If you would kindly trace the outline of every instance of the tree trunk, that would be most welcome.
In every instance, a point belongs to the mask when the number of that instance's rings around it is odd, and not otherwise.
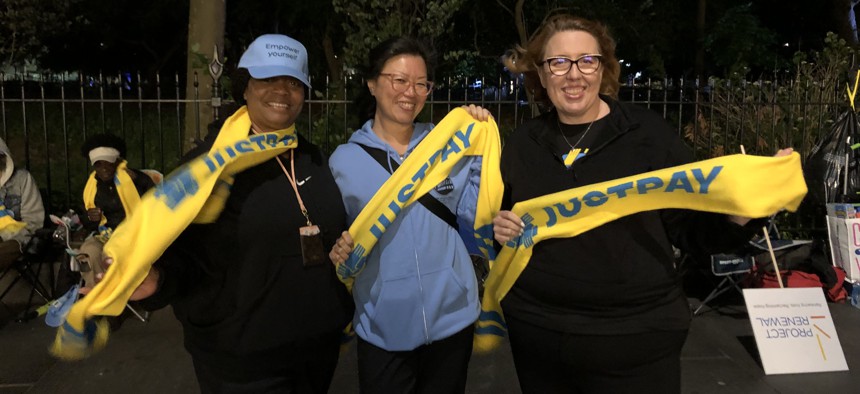
[[[520,43],[524,48],[528,41],[528,35],[526,29],[525,22],[523,14],[523,10],[524,0],[517,0],[515,7],[514,20],[515,18],[515,25],[520,39]]]
[[[333,86],[342,87],[343,83],[343,63],[342,58],[338,58],[336,54],[331,36],[332,33],[331,20],[329,20],[323,37],[323,47],[326,60],[329,78],[333,85]],[[342,89],[335,89],[334,96],[335,99],[343,99]]]
[[[839,36],[841,38],[845,39],[850,45],[855,47],[858,45],[858,41],[855,36],[856,31],[852,25],[854,14],[853,9],[858,3],[854,0],[835,0],[832,13],[833,23],[832,28]]]
[[[185,96],[187,100],[199,99],[205,102],[199,103],[190,102],[186,105],[185,118],[185,127],[181,138],[183,153],[193,147],[194,140],[205,136],[207,124],[214,120],[213,110],[211,105],[212,93],[214,82],[210,76],[209,65],[217,51],[219,60],[223,61],[223,46],[225,26],[225,18],[226,0],[189,0],[189,18]],[[197,76],[198,85],[195,89],[195,72]],[[199,105],[199,115],[197,110]]]
[[[704,46],[705,34],[706,12],[706,0],[699,0],[698,5],[696,27],[697,33],[696,50],[696,54],[694,68],[696,78],[700,78],[700,81],[704,79],[704,72],[705,50]]]
[[[517,0],[515,4],[513,17],[520,41],[520,45],[524,48],[526,48],[528,41],[528,32],[526,31],[525,20],[523,13],[524,0]],[[536,116],[540,112],[537,104],[534,100],[534,96],[531,90],[525,89],[528,102],[531,110],[532,116]]]

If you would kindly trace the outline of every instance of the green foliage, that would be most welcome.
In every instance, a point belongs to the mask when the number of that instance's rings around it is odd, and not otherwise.
[[[747,83],[741,73],[736,73],[725,79],[712,79],[707,93],[702,99],[706,101],[694,120],[690,120],[685,129],[685,135],[699,151],[700,156],[711,157],[738,151],[739,145],[744,145],[749,153],[773,154],[779,148],[792,146],[804,157],[831,126],[839,112],[847,108],[845,85],[849,80],[853,85],[854,77],[848,73],[856,67],[852,60],[860,53],[833,33],[828,33],[825,39],[826,47],[821,51],[808,54],[796,53],[794,59],[793,73],[786,78],[777,78]],[[771,140],[776,146],[768,145]]]
[[[751,67],[772,67],[776,58],[776,35],[770,30],[762,26],[758,18],[752,12],[750,3],[728,9],[715,25],[705,39],[705,48],[711,54],[716,65],[727,70],[729,74],[736,73],[745,74],[747,69]]]
[[[21,66],[25,61],[37,59],[49,51],[42,42],[49,37],[64,35],[72,24],[72,19],[67,17],[67,12],[72,4],[78,0],[0,0],[0,66]]]
[[[474,50],[455,50],[446,52],[443,56],[442,63],[447,75],[450,77],[457,79],[466,77],[473,78],[477,76],[495,76],[496,70],[496,65],[500,62],[495,58],[489,59],[478,52]]]
[[[336,13],[343,15],[345,21],[342,26],[346,34],[346,44],[344,50],[345,64],[351,66],[362,65],[370,49],[386,39],[399,36],[410,36],[427,40],[432,44],[438,38],[451,29],[449,21],[456,11],[464,4],[466,0],[441,0],[437,1],[413,0],[333,0],[332,2]]]

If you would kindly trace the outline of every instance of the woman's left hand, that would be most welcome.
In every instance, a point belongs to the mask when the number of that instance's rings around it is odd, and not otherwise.
[[[477,106],[473,104],[463,105],[461,108],[465,109],[472,117],[479,121],[487,121],[491,116],[490,112],[486,109],[480,106]]]
[[[341,236],[336,242],[329,254],[331,260],[334,265],[337,266],[345,262],[348,258],[354,247],[354,243],[350,235],[347,231],[344,231]]]
[[[734,215],[730,215],[729,220],[739,225],[743,226],[747,224],[747,223],[753,219],[741,216]],[[773,157],[780,157],[787,156],[794,152],[793,148],[789,147],[785,148],[779,150]]]

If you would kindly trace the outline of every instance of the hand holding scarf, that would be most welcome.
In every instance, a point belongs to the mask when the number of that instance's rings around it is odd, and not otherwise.
[[[500,148],[498,129],[492,118],[486,121],[476,121],[465,109],[457,108],[449,113],[420,143],[404,162],[374,195],[350,227],[349,231],[355,246],[348,260],[337,267],[338,277],[351,289],[352,282],[364,267],[368,255],[390,223],[394,221],[402,209],[416,201],[446,178],[456,163],[466,156],[483,156],[475,222],[472,230],[479,249],[490,260],[494,259],[492,219],[500,207],[502,194],[502,182],[499,170]]]
[[[512,209],[526,224],[522,235],[504,245],[495,262],[486,281],[481,314],[476,328],[475,347],[476,351],[485,351],[496,347],[507,332],[500,303],[528,264],[535,244],[546,239],[572,237],[611,221],[638,212],[671,208],[695,210],[750,217],[766,217],[784,208],[790,211],[797,209],[807,191],[798,153],[775,158],[741,155],[726,156],[572,189],[517,203]]]
[[[226,121],[210,151],[176,170],[161,183],[142,197],[139,206],[116,229],[104,248],[105,255],[113,258],[114,262],[107,271],[102,281],[73,306],[65,322],[58,330],[51,352],[57,357],[70,360],[85,358],[105,344],[108,336],[106,324],[94,324],[93,317],[99,315],[117,315],[122,311],[130,296],[148,274],[151,266],[191,222],[210,222],[217,219],[229,194],[229,187],[235,174],[297,146],[295,126],[274,132],[247,136],[252,126],[246,108],[242,107]]]

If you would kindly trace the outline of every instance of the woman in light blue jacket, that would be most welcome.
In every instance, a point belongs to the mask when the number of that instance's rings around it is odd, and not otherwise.
[[[478,288],[467,245],[458,233],[457,227],[470,228],[474,219],[481,164],[481,157],[469,157],[457,163],[448,177],[429,193],[436,202],[415,203],[405,208],[389,226],[368,256],[365,268],[355,279],[353,290],[356,309],[353,321],[358,340],[357,350],[361,393],[461,393],[465,391],[466,372],[472,349],[473,324],[479,315]],[[353,221],[387,179],[433,129],[434,124],[414,122],[432,89],[432,56],[418,41],[408,38],[395,38],[382,43],[370,52],[365,78],[372,99],[366,114],[368,121],[331,155],[329,164],[342,195],[349,222]],[[345,232],[329,255],[335,264],[344,263],[353,247],[352,238]],[[479,120],[486,120],[490,114],[481,107],[467,106],[467,111]]]

